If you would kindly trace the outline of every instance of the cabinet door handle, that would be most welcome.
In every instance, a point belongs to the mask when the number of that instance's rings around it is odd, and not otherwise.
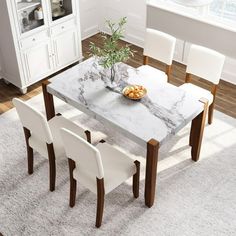
[[[66,27],[62,26],[61,29],[64,29]]]
[[[33,37],[32,41],[36,41],[35,37],[34,39]]]

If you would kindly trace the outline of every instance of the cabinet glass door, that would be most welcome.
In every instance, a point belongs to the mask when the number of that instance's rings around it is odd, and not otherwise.
[[[44,11],[42,3],[42,0],[14,0],[16,1],[18,21],[19,21],[20,29],[21,33],[24,33],[39,27],[45,24],[44,15]]]
[[[56,20],[72,14],[73,12],[73,0],[50,0],[51,3],[51,7],[52,21],[54,21]]]

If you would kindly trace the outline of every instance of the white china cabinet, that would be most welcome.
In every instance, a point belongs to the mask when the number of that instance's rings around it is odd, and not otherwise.
[[[28,86],[71,64],[82,59],[79,10],[79,0],[0,0],[0,78],[4,78],[6,82],[10,82],[19,88],[23,94],[26,92]]]

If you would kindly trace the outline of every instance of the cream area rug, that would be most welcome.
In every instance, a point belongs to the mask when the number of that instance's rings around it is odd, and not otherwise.
[[[68,205],[69,197],[69,174],[67,160],[63,160],[57,163],[56,192],[49,192],[48,175],[48,161],[35,152],[34,174],[30,176],[27,173],[27,164],[25,142],[22,127],[14,108],[0,116],[0,232],[5,236],[32,235],[37,236],[63,236],[98,235],[136,235],[181,236],[202,235],[207,236],[228,235],[236,235],[236,120],[219,112],[215,112],[214,121],[211,126],[206,125],[202,147],[200,161],[195,164],[190,158],[190,149],[188,145],[189,125],[185,128],[169,142],[161,147],[160,154],[155,205],[150,209],[144,205],[144,182],[145,150],[131,141],[107,128],[105,124],[101,124],[56,99],[56,110],[66,116],[92,129],[103,131],[108,134],[110,142],[138,156],[142,166],[142,171],[140,187],[140,196],[137,200],[133,198],[130,180],[120,186],[106,196],[103,223],[100,229],[95,228],[96,204],[96,196],[81,185],[78,186],[76,205],[72,210]],[[38,95],[28,102],[40,110],[44,110],[42,95]]]

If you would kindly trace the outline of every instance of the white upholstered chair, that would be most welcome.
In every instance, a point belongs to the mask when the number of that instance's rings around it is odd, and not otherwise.
[[[43,156],[49,159],[49,167],[50,187],[50,191],[54,191],[55,187],[56,171],[55,159],[66,158],[64,147],[60,134],[60,128],[64,127],[74,132],[78,135],[85,139],[89,139],[93,142],[99,142],[105,136],[99,132],[94,132],[91,136],[89,131],[82,128],[76,124],[60,115],[60,114],[47,121],[45,117],[31,106],[17,98],[13,98],[13,103],[16,108],[18,114],[22,123],[24,131],[27,149],[28,163],[28,173],[31,174],[33,173],[33,150],[37,151]]]
[[[144,55],[143,61],[143,65],[138,68],[139,72],[146,78],[143,79],[154,78],[159,79],[159,81],[167,82],[168,81],[169,82],[171,70],[171,67],[174,54],[176,40],[177,39],[172,36],[154,29],[147,28],[146,33],[145,42],[143,55]],[[150,57],[159,61],[165,64],[166,64],[166,68],[165,72],[159,70],[155,68],[148,65],[148,61],[149,57]]]
[[[69,204],[72,208],[75,204],[76,191],[77,181],[97,195],[97,204],[96,227],[100,227],[102,220],[104,204],[104,196],[120,185],[122,183],[132,176],[133,176],[133,194],[136,199],[139,195],[139,187],[140,163],[132,159],[126,154],[118,150],[112,146],[106,143],[100,143],[96,146],[91,145],[79,136],[66,129],[61,129],[61,133],[69,163],[70,177],[70,202]]]
[[[215,51],[201,46],[195,45],[191,45],[190,51],[188,57],[185,83],[179,87],[190,93],[194,96],[200,99],[202,97],[207,98],[209,106],[208,113],[208,123],[211,124],[213,119],[213,115],[214,105],[217,88],[221,75],[225,59],[225,56]],[[190,84],[191,78],[191,74],[202,78],[210,82],[211,82],[211,91],[202,88],[191,83]]]

